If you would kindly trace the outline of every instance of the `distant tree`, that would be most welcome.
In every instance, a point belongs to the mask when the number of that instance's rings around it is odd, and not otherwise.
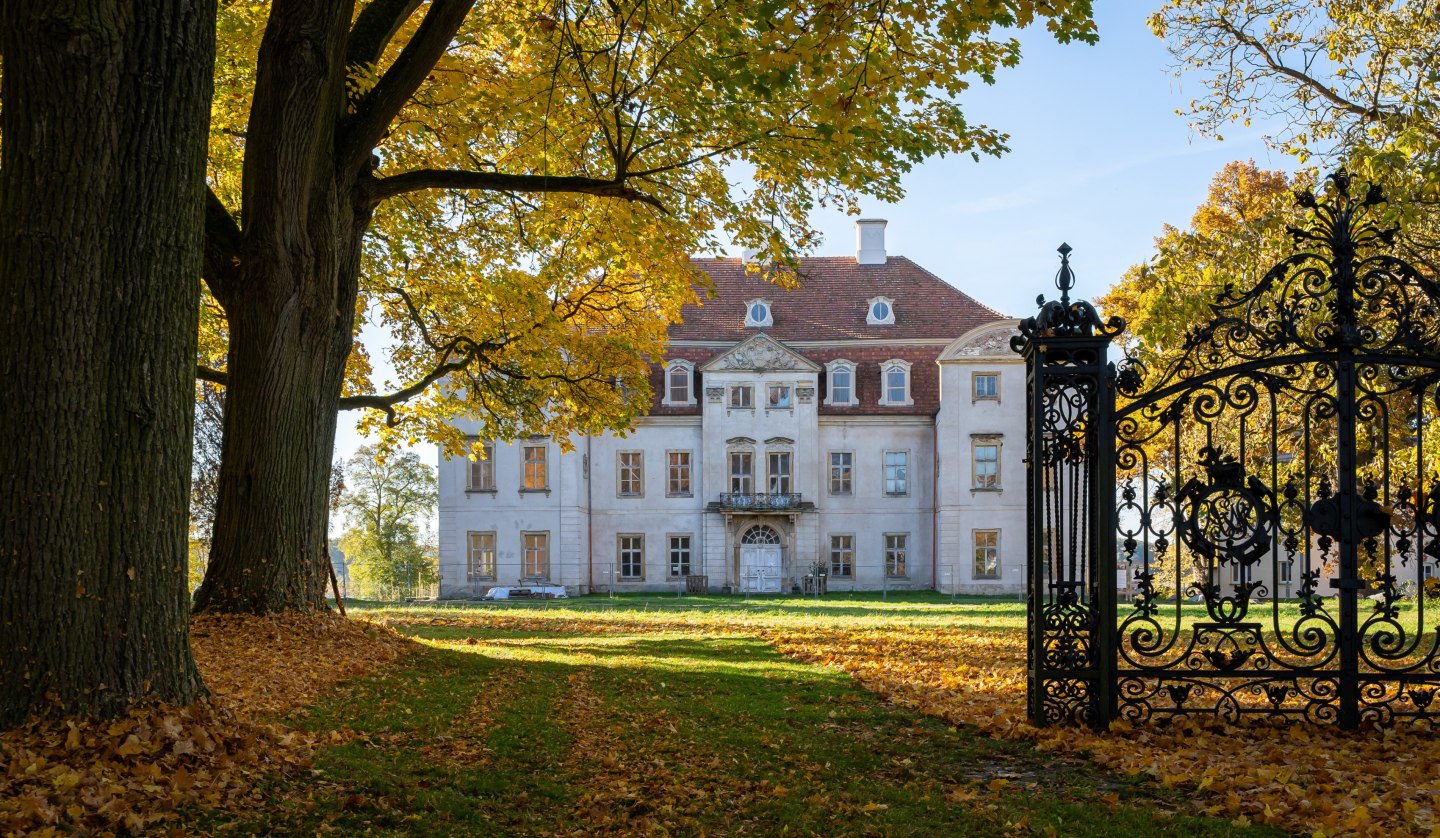
[[[186,703],[203,690],[188,644],[187,530],[195,352],[203,223],[205,155],[211,100],[215,13],[214,0],[5,0],[0,12],[0,351],[0,728],[35,714],[85,713],[114,716],[146,697]]]
[[[394,454],[369,446],[362,446],[347,465],[345,487],[339,503],[347,518],[347,528],[339,543],[349,563],[352,584],[371,595],[389,599],[407,597],[438,580],[437,557],[423,545],[420,535],[421,519],[430,517],[437,499],[435,471],[412,453]]]

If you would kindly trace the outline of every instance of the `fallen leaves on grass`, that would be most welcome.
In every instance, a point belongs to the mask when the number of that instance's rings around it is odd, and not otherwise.
[[[101,722],[84,719],[36,720],[0,735],[0,834],[144,833],[178,824],[184,809],[249,810],[265,802],[257,786],[263,778],[293,773],[307,766],[316,738],[263,717],[289,713],[308,705],[328,686],[400,656],[410,644],[386,629],[337,617],[288,614],[265,617],[199,617],[192,623],[192,642],[199,667],[213,695],[186,708],[155,704],[138,706],[122,717]]]

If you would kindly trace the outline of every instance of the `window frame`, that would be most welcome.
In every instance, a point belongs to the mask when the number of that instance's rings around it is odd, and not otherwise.
[[[975,371],[972,374],[972,404],[982,401],[992,401],[997,403],[1001,401],[1000,381],[1001,377],[1001,372]],[[980,380],[987,378],[993,380],[993,393],[989,395],[982,395],[979,391]]]
[[[972,529],[972,549],[971,576],[972,580],[995,581],[1001,581],[1003,574],[1003,570],[1000,559],[1000,540],[1001,530],[997,528],[986,528],[984,529]],[[993,561],[994,567],[993,573],[982,570],[981,550],[989,551],[989,558]],[[993,536],[993,543],[988,545],[981,543],[981,536]]]
[[[550,579],[550,552],[549,531],[521,531],[521,579]],[[544,551],[540,554],[543,561],[543,573],[526,573],[531,568],[532,538],[540,539],[539,545]]]
[[[728,469],[727,484],[730,494],[753,494],[755,490],[755,450],[747,448],[732,448],[727,451],[727,463]],[[748,469],[744,476],[748,481],[749,488],[737,489],[735,482],[738,473],[735,468],[737,455],[748,457]]]
[[[744,325],[749,328],[757,328],[770,327],[774,325],[773,312],[773,306],[767,298],[753,298],[746,301],[745,306]],[[764,316],[761,320],[753,317],[753,308],[757,305],[764,306]]]
[[[766,450],[766,461],[765,484],[767,494],[791,494],[794,490],[794,450],[789,448],[771,448]],[[785,466],[783,472],[778,472],[773,468],[777,457],[783,457]],[[784,483],[784,488],[776,488],[775,481],[776,476],[783,477]]]
[[[693,533],[667,533],[667,571],[670,579],[680,579],[693,575],[694,565],[693,541]],[[676,553],[677,549],[684,549],[684,573],[677,572],[677,566]],[[683,548],[677,548],[677,541],[683,539],[685,543]]]
[[[881,486],[883,497],[908,497],[910,493],[909,468],[910,464],[909,449],[883,449],[882,454],[882,477]],[[892,492],[889,485],[891,481],[889,455],[898,454],[903,455],[903,462],[902,467],[904,468],[903,491]]]
[[[663,405],[680,407],[687,406],[692,406],[696,404],[696,388],[694,378],[694,364],[688,360],[680,359],[673,359],[665,364],[664,394]],[[675,396],[674,377],[676,373],[683,371],[686,389],[685,398],[679,400]]]
[[[896,321],[894,299],[884,296],[876,296],[867,300],[866,315],[866,325],[894,325]],[[877,316],[875,310],[876,304],[884,304],[887,308],[887,314],[883,317]]]
[[[732,410],[754,410],[754,389],[752,384],[748,383],[729,385],[727,393],[727,409]],[[744,404],[737,403],[737,394],[745,393]]]
[[[823,404],[834,406],[853,406],[858,404],[858,395],[856,385],[856,378],[857,364],[846,359],[836,359],[826,364],[826,383],[827,391]],[[842,370],[848,377],[848,382],[845,386],[847,393],[847,399],[842,401],[835,398],[835,375]]]
[[[793,411],[795,398],[794,387],[790,382],[767,382],[766,387],[766,400],[765,407],[767,411]],[[773,403],[775,393],[783,391],[785,397],[784,404],[777,404]]]
[[[976,434],[971,437],[971,454],[972,492],[998,492],[1003,490],[1001,463],[1003,447],[1003,436],[996,434]],[[981,448],[994,448],[994,469],[990,485],[983,485],[982,474],[979,467],[982,461],[979,456]],[[987,459],[982,462],[993,462]]]
[[[549,445],[548,441],[524,442],[521,447],[521,492],[550,492],[548,463]],[[532,465],[537,465],[542,485],[531,485]],[[531,450],[538,450],[541,456],[536,463],[532,463],[530,459]]]
[[[644,465],[644,451],[639,449],[625,449],[616,452],[616,498],[643,498],[645,494]],[[633,476],[635,483],[633,491],[626,491],[627,472],[630,468],[636,472]],[[625,461],[627,457],[636,457],[636,462],[632,465],[627,465]]]
[[[627,581],[645,581],[645,533],[616,533],[616,579]],[[625,573],[627,560],[631,563],[630,569],[637,571],[633,573]],[[628,540],[635,540],[635,544],[627,547],[625,543]]]
[[[495,441],[486,441],[482,442],[476,438],[471,438],[471,454],[475,453],[473,449],[477,443],[481,449],[478,459],[466,459],[466,475],[465,492],[470,493],[497,493],[497,488],[495,478]],[[481,485],[476,485],[477,468],[480,478]]]
[[[486,531],[467,531],[467,547],[466,564],[467,584],[473,584],[484,581],[494,581],[497,576],[497,533],[494,529]],[[476,555],[477,549],[484,549],[476,547],[476,537],[489,536],[489,558],[488,563],[489,573],[476,572]]]
[[[883,534],[885,575],[886,579],[895,579],[908,578],[909,532],[887,532]],[[897,573],[895,558],[899,559]],[[892,539],[898,539],[898,543],[892,543]]]
[[[842,497],[854,496],[855,456],[854,450],[836,450],[827,452],[827,488],[829,496]],[[836,490],[836,456],[848,456],[848,463],[844,466],[845,472],[844,478],[845,488],[841,490]]]
[[[689,449],[668,449],[666,453],[666,497],[693,497],[693,451]],[[684,489],[679,491],[675,489],[677,469],[683,469],[684,481]],[[685,462],[681,465],[675,462],[675,457],[683,457]]]
[[[913,406],[911,363],[902,359],[892,359],[880,364],[880,398],[878,402],[879,406]],[[903,398],[898,401],[891,398],[889,377],[892,372],[900,372],[903,377]]]
[[[855,553],[855,533],[831,533],[828,563],[830,576],[839,579],[854,579]],[[848,564],[840,565],[836,563],[837,551],[848,550]],[[837,546],[837,539],[848,539],[848,547],[844,548]],[[844,568],[843,572],[839,568]]]

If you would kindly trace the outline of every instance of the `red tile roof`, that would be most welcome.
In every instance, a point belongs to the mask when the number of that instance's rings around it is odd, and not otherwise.
[[[889,257],[885,265],[858,265],[854,257],[813,257],[802,260],[796,289],[787,289],[747,273],[742,259],[693,259],[693,264],[708,274],[714,286],[713,294],[699,306],[688,305],[682,313],[682,322],[669,329],[670,340],[740,340],[762,331],[781,341],[805,341],[851,339],[954,339],[980,325],[1006,317],[982,304],[905,257]],[[878,295],[893,299],[896,323],[888,326],[866,325],[867,302]],[[759,297],[770,300],[774,325],[762,329],[744,326],[746,301]]]

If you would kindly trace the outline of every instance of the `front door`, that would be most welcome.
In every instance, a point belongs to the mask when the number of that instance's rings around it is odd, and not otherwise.
[[[740,550],[740,574],[742,591],[748,593],[779,593],[781,589],[781,546],[777,544],[743,544]]]

